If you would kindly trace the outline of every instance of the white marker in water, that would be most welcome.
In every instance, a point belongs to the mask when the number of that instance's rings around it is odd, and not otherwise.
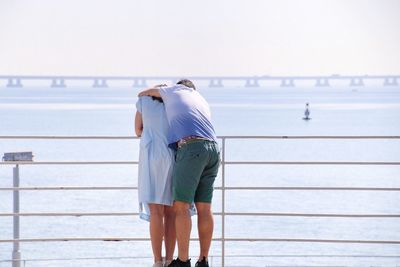
[[[309,103],[306,103],[306,106],[304,114],[305,117],[303,117],[303,120],[310,120],[312,119],[308,116],[310,116]]]

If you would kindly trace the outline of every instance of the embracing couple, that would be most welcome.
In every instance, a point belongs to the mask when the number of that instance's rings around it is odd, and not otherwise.
[[[191,216],[197,211],[200,252],[196,267],[208,267],[208,255],[212,239],[214,224],[211,208],[214,181],[217,175],[220,162],[220,157],[214,129],[211,120],[210,108],[205,99],[199,94],[194,85],[190,80],[185,79],[172,86],[159,85],[143,91],[139,95],[135,120],[135,129],[137,136],[141,136],[140,145],[138,184],[139,192],[139,206],[141,218],[150,221],[150,234],[154,260],[154,267],[170,267],[191,266],[189,255],[189,244],[192,225]],[[173,259],[176,240],[178,245],[178,258]],[[165,258],[162,257],[162,244],[163,238],[165,245]]]

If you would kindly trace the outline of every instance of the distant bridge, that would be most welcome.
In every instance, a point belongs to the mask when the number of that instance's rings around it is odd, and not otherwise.
[[[259,87],[261,82],[276,81],[280,82],[280,87],[295,87],[297,81],[310,81],[314,83],[316,87],[329,87],[333,81],[348,81],[349,86],[364,86],[365,82],[373,80],[380,81],[383,86],[399,86],[400,75],[367,75],[359,76],[339,75],[335,74],[330,76],[244,76],[199,76],[187,77],[196,82],[200,81],[207,82],[209,87],[223,87],[225,82],[241,82],[244,87]],[[183,77],[171,76],[38,76],[16,75],[0,75],[0,81],[5,79],[7,87],[22,87],[26,82],[33,81],[48,81],[50,87],[59,88],[67,87],[68,82],[77,81],[87,81],[91,83],[93,87],[97,88],[108,87],[108,81],[125,81],[129,83],[129,86],[142,88],[148,86],[148,81],[155,82],[164,83],[168,81],[175,83]]]

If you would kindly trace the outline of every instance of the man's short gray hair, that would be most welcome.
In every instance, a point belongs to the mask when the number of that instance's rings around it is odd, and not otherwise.
[[[177,84],[181,84],[185,86],[193,89],[196,90],[195,86],[191,80],[187,79],[183,79],[179,81],[178,80]]]

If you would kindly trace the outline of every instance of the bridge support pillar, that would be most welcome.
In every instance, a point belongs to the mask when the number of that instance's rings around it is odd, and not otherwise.
[[[209,87],[223,87],[222,80],[220,79],[211,79],[210,82]]]
[[[259,87],[259,84],[257,79],[247,79],[245,85],[245,87]]]
[[[147,83],[145,79],[135,79],[133,84],[133,88],[134,87],[142,88],[147,87]]]
[[[295,86],[294,81],[293,79],[282,79],[281,83],[281,87],[293,87]]]
[[[21,84],[21,79],[19,78],[9,78],[8,80],[7,87],[19,88],[23,87],[22,82]]]
[[[93,85],[94,88],[104,88],[108,87],[106,79],[95,79]]]
[[[364,86],[364,82],[362,78],[352,78],[350,82],[350,86]]]
[[[65,82],[65,80],[64,79],[56,78],[57,79],[53,79],[51,85],[52,88],[64,88],[66,87]]]
[[[396,77],[386,77],[384,80],[384,86],[397,86],[398,84]]]
[[[317,79],[316,82],[315,86],[318,87],[328,87],[330,86],[329,81],[329,80],[325,78],[320,78],[322,79]]]

